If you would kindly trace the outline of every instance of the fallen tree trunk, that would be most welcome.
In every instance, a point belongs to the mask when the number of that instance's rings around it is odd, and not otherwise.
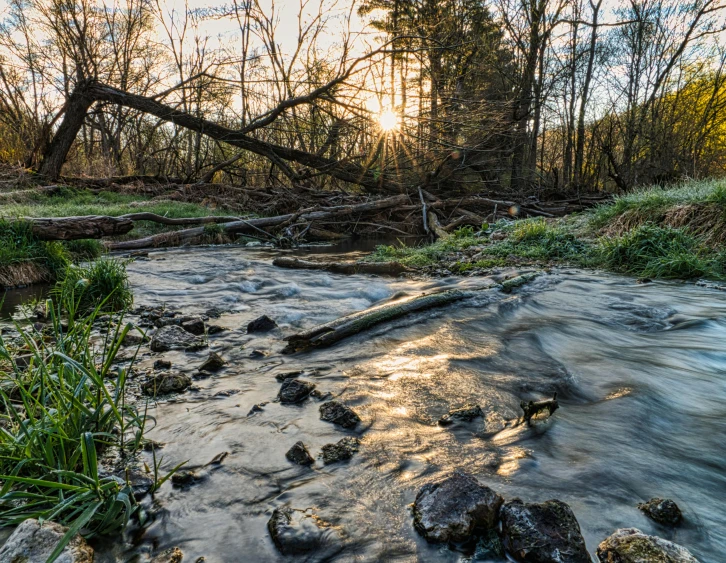
[[[345,316],[325,324],[319,325],[309,330],[284,338],[288,343],[282,353],[291,353],[312,348],[326,347],[336,343],[343,339],[361,332],[381,323],[399,318],[406,315],[420,311],[441,307],[470,296],[472,293],[454,289],[436,293],[426,294],[411,298],[388,303],[360,312]]]
[[[273,265],[278,267],[291,269],[322,270],[345,275],[362,274],[384,275],[397,276],[410,270],[398,262],[383,262],[379,263],[355,262],[314,262],[291,257],[281,257],[273,260]]]
[[[75,240],[93,238],[100,238],[106,236],[116,236],[125,234],[133,229],[134,224],[131,219],[125,218],[102,216],[80,216],[76,217],[48,218],[21,218],[20,220],[30,223],[33,235],[42,240]]]
[[[212,216],[181,218],[171,218],[148,212],[140,212],[122,215],[118,218],[128,219],[135,221],[147,221],[167,225],[188,225],[211,224],[228,223],[243,220],[239,217],[227,216]]]
[[[267,228],[280,226],[295,221],[303,221],[312,222],[342,215],[367,213],[379,211],[397,206],[409,201],[408,195],[401,195],[389,198],[376,200],[356,205],[352,205],[303,210],[297,213],[292,213],[271,217],[252,219],[246,220],[242,219],[220,225],[220,231],[231,234],[240,233],[255,233]],[[128,241],[107,243],[107,247],[111,250],[134,250],[158,246],[171,243],[180,244],[188,243],[197,239],[205,233],[204,226],[172,232],[154,235],[140,239]]]

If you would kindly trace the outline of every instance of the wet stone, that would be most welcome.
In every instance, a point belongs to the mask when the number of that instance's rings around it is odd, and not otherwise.
[[[646,514],[651,519],[660,524],[668,526],[676,526],[682,521],[682,514],[676,503],[670,499],[653,498],[646,502],[638,504],[638,508]]]
[[[317,400],[326,400],[331,398],[333,393],[329,392],[324,392],[324,393],[316,389],[311,392],[310,396]]]
[[[65,534],[69,529],[56,523],[47,521],[42,524],[36,519],[27,519],[18,526],[0,549],[0,561],[11,563],[44,563],[49,557]],[[65,563],[92,563],[94,559],[94,554],[93,550],[80,535],[75,535],[55,561]]]
[[[275,377],[277,381],[282,382],[288,379],[292,379],[297,377],[303,374],[305,370],[296,370],[298,371],[293,371],[277,374]]]
[[[181,322],[181,327],[188,332],[195,335],[203,335],[205,331],[205,324],[203,320],[199,317],[195,317]]]
[[[503,498],[487,486],[483,485],[471,475],[457,470],[453,475],[439,482],[424,485],[417,495],[413,509],[415,529],[430,542],[457,542],[466,541],[479,532],[483,532],[494,527],[497,522],[499,510],[503,502]]]
[[[201,371],[209,371],[213,372],[222,369],[227,363],[220,355],[215,352],[210,352],[208,358],[197,368]]]
[[[288,379],[283,382],[279,394],[280,402],[285,404],[298,403],[306,399],[315,388],[315,384],[309,382],[296,379]]]
[[[502,534],[504,546],[517,561],[532,563],[587,563],[591,562],[579,524],[569,506],[565,503],[558,500],[551,500],[540,503],[525,504],[519,499],[515,499],[502,505],[500,513],[502,524]]]
[[[166,370],[171,369],[172,365],[171,361],[160,359],[155,361],[153,365],[153,369],[158,370]]]
[[[193,471],[189,470],[179,470],[172,475],[170,479],[173,485],[180,487],[188,486],[193,484],[197,482],[201,479],[200,475]]]
[[[214,335],[222,332],[227,330],[226,328],[218,325],[213,325],[209,324],[211,325],[207,325],[207,334],[210,335]]]
[[[322,447],[322,453],[323,461],[326,465],[341,461],[345,461],[351,459],[355,453],[359,451],[360,444],[360,440],[354,437],[346,437],[334,444],[327,444]]]
[[[457,422],[471,422],[475,419],[484,415],[484,413],[479,405],[467,404],[462,407],[452,410],[438,421],[438,424],[442,426],[447,426]]]
[[[153,396],[184,391],[190,387],[192,383],[190,378],[183,374],[171,374],[163,373],[161,374],[156,374],[149,378],[142,386],[142,391],[147,395]]]
[[[333,423],[347,429],[354,429],[361,420],[355,411],[338,401],[333,400],[323,404],[320,407],[320,418],[325,421]]]
[[[247,333],[259,333],[268,332],[274,329],[278,326],[275,321],[266,315],[263,315],[250,322],[247,326]]]
[[[635,528],[629,528],[618,530],[598,545],[597,556],[600,563],[699,563],[697,559],[684,547],[659,537],[647,535]]]
[[[159,554],[153,557],[149,563],[181,563],[183,559],[183,552],[178,547],[174,547],[166,550]]]
[[[319,519],[304,511],[286,507],[274,509],[268,524],[268,530],[273,541],[278,550],[284,555],[302,554],[317,550],[329,541],[331,532],[329,528],[323,525]]]
[[[311,465],[314,461],[303,441],[298,441],[285,454],[288,460],[298,465]]]
[[[267,405],[269,403],[265,402],[255,404],[251,409],[248,414],[248,416],[250,416],[256,413],[265,411],[263,407]]]
[[[191,334],[179,326],[172,326],[161,327],[153,336],[151,342],[151,350],[154,352],[165,352],[171,350],[196,350],[207,346],[202,339]]]
[[[215,393],[214,392],[214,397],[224,398],[232,396],[237,394],[241,392],[241,390],[239,389],[225,389],[227,390],[222,390]]]
[[[149,339],[145,335],[143,336],[140,334],[132,332],[127,333],[122,342],[123,346],[133,346],[135,347],[140,345]]]
[[[154,480],[151,475],[143,471],[133,468],[128,468],[127,470],[117,475],[126,481],[127,480],[132,489],[134,497],[137,501],[140,500],[151,491],[154,485]]]

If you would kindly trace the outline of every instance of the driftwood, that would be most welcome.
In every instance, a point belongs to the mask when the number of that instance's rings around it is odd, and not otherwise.
[[[376,212],[398,206],[409,201],[408,195],[402,195],[376,200],[360,204],[303,210],[297,213],[291,213],[277,216],[245,220],[245,219],[220,224],[220,231],[230,234],[239,233],[255,233],[267,228],[283,226],[296,221],[307,222],[318,221],[338,216]],[[163,233],[135,240],[119,242],[112,242],[107,245],[110,250],[133,250],[158,246],[174,241],[177,245],[191,242],[202,236],[205,232],[204,226],[167,233]]]
[[[227,223],[242,220],[241,218],[229,216],[212,216],[181,218],[171,218],[148,212],[139,212],[119,216],[123,219],[129,219],[133,221],[147,221],[167,225],[188,225],[211,224]]]
[[[365,263],[367,262],[314,262],[291,257],[280,257],[273,260],[273,265],[283,268],[294,269],[317,270],[324,270],[334,273],[350,275],[355,274],[368,274],[396,276],[411,270],[397,262]]]
[[[554,393],[553,398],[534,402],[534,401],[527,402],[523,401],[519,404],[524,413],[523,416],[524,421],[526,421],[528,425],[531,425],[531,419],[542,412],[547,411],[550,417],[559,407],[557,397],[557,393]]]
[[[312,348],[326,347],[366,330],[381,323],[396,319],[415,312],[441,307],[470,296],[473,293],[457,290],[448,290],[443,292],[424,294],[411,298],[399,300],[361,311],[315,327],[306,331],[289,336],[285,340],[289,343],[282,353],[291,353]]]
[[[30,223],[33,234],[41,240],[74,240],[92,238],[100,238],[106,236],[114,236],[126,234],[133,229],[134,224],[132,219],[103,216],[80,216],[78,217],[46,218],[22,218],[21,220]]]
[[[437,239],[444,239],[449,237],[449,233],[443,228],[439,221],[437,216],[434,212],[429,210],[428,213],[428,220],[430,228],[435,234]]]

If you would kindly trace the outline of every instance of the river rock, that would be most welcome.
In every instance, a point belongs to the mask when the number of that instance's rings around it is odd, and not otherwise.
[[[138,334],[139,333],[128,332],[124,338],[122,342],[122,346],[138,346],[145,342],[148,338],[144,335]]]
[[[207,326],[207,334],[210,335],[214,335],[222,332],[228,330],[224,327],[219,325],[210,324],[208,325]]]
[[[657,498],[653,498],[645,503],[638,504],[638,508],[642,511],[649,517],[660,524],[670,526],[676,526],[682,521],[682,514],[678,506],[673,500]]]
[[[205,331],[205,324],[203,320],[199,317],[194,317],[189,319],[188,319],[181,322],[181,327],[188,332],[195,335],[203,335]]]
[[[45,563],[68,529],[56,523],[47,521],[41,525],[37,519],[28,519],[20,524],[0,549],[0,561],[10,563]],[[80,535],[76,535],[65,548],[54,562],[59,563],[93,563],[94,553],[92,549]]]
[[[183,559],[183,553],[178,547],[174,547],[166,550],[159,554],[153,557],[149,563],[181,563]]]
[[[444,426],[450,425],[456,422],[470,422],[479,417],[483,417],[484,413],[480,406],[472,404],[467,404],[462,407],[452,410],[441,418],[438,422],[439,425]]]
[[[154,486],[154,479],[152,475],[143,471],[129,467],[127,470],[117,474],[119,477],[128,482],[131,487],[135,499],[138,501],[150,493]]]
[[[320,548],[327,542],[331,531],[318,519],[304,511],[287,507],[283,507],[274,510],[268,524],[268,530],[275,545],[283,555],[292,555],[306,553]]]
[[[347,429],[354,429],[361,420],[356,412],[339,401],[334,400],[322,404],[320,407],[320,418],[325,421],[333,423]]]
[[[315,384],[305,381],[297,379],[288,379],[283,382],[278,396],[281,403],[288,404],[302,402],[315,388]]]
[[[591,562],[579,524],[569,506],[565,503],[558,500],[549,500],[542,503],[525,504],[518,498],[504,504],[499,512],[502,523],[502,534],[504,546],[517,561],[529,563],[587,563]]]
[[[160,359],[159,359],[155,361],[153,365],[153,369],[158,370],[166,370],[171,369],[172,365],[171,361]]]
[[[627,528],[618,530],[599,545],[597,551],[597,557],[601,563],[699,563],[697,559],[684,547],[656,536],[649,536],[635,528]]]
[[[250,322],[247,326],[247,333],[259,333],[268,332],[272,330],[278,326],[275,321],[266,315],[263,315]]]
[[[457,470],[449,477],[440,482],[425,484],[418,493],[413,507],[414,525],[418,532],[430,542],[458,542],[467,540],[476,532],[493,528],[497,521],[499,511],[504,499],[498,494],[467,473]]]
[[[196,350],[207,346],[207,344],[200,338],[191,334],[179,326],[172,325],[158,329],[152,338],[150,347],[153,352],[165,352],[171,350]]]
[[[303,441],[297,441],[286,454],[286,458],[293,463],[300,465],[311,465],[314,461]]]
[[[201,371],[209,371],[213,372],[222,369],[227,363],[220,355],[215,352],[210,352],[208,358],[197,368]]]
[[[192,383],[191,378],[183,374],[176,374],[162,373],[151,376],[142,386],[142,391],[147,395],[153,396],[176,392],[181,392],[189,388]]]
[[[355,453],[359,451],[360,441],[358,438],[352,437],[346,437],[334,444],[327,444],[322,447],[322,453],[323,461],[326,465],[340,461],[343,461],[351,459]]]
[[[170,479],[173,485],[180,487],[183,487],[191,485],[201,480],[202,476],[196,472],[191,470],[178,470],[172,475]]]

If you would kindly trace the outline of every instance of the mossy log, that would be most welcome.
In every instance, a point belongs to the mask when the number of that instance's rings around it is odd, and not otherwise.
[[[106,236],[114,236],[126,234],[133,229],[134,224],[131,219],[105,216],[79,216],[75,217],[47,218],[23,218],[19,220],[30,223],[33,235],[42,240],[71,240],[100,238]]]
[[[342,317],[328,323],[323,324],[285,338],[288,344],[282,353],[291,353],[312,348],[327,347],[381,323],[393,320],[420,311],[441,307],[468,297],[474,293],[455,289],[435,293],[423,294],[415,297],[387,303],[356,313]]]
[[[349,275],[356,274],[367,274],[396,276],[401,274],[410,270],[398,262],[384,262],[378,263],[356,262],[317,262],[304,260],[292,257],[280,257],[273,260],[273,265],[278,267],[291,269],[322,270],[334,273]]]

